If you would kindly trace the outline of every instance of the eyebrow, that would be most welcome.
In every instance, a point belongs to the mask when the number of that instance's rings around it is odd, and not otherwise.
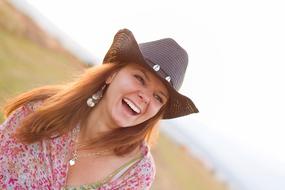
[[[146,70],[144,70],[140,68],[137,69],[140,71],[141,71],[147,80],[150,81],[150,79],[145,71]],[[163,92],[159,90],[159,93],[163,95],[163,97],[164,95],[167,100],[168,96]]]

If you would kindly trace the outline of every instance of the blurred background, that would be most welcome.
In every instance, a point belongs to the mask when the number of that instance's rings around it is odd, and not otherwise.
[[[121,28],[128,28],[133,32],[138,42],[149,41],[171,36],[189,52],[189,64],[181,92],[191,98],[201,113],[162,122],[160,127],[161,133],[159,140],[152,150],[157,167],[157,175],[152,189],[157,190],[179,189],[192,190],[283,190],[285,186],[285,130],[284,113],[285,103],[284,99],[285,31],[285,7],[282,1],[245,0],[235,1],[223,0],[177,1],[159,0],[153,1],[147,0],[143,1],[127,0],[118,1],[64,0],[0,0],[0,107],[9,98],[38,86],[68,82],[75,75],[81,73],[84,69],[101,62],[113,39],[114,34]],[[4,119],[1,112],[0,117],[1,124]]]

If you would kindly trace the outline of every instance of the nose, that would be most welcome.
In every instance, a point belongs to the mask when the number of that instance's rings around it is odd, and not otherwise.
[[[139,95],[139,99],[145,104],[148,104],[150,100],[149,96],[145,93],[141,92],[139,92],[138,97]]]

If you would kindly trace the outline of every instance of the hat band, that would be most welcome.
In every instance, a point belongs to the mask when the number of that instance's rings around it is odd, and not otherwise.
[[[172,81],[170,75],[169,75],[162,69],[160,65],[153,62],[147,58],[144,58],[147,64],[157,73],[158,73],[159,76],[164,79],[173,87]]]

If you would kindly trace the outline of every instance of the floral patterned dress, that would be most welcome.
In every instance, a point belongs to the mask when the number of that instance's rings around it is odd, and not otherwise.
[[[155,177],[155,166],[154,161],[148,146],[145,141],[141,146],[142,156],[138,160],[133,160],[119,168],[111,176],[113,177],[102,181],[89,184],[85,184],[75,187],[67,186],[66,183],[67,175],[69,167],[67,155],[71,154],[73,150],[75,141],[74,134],[70,132],[57,138],[45,140],[28,145],[18,142],[12,135],[15,130],[19,125],[24,117],[35,110],[42,102],[38,101],[36,102],[31,102],[20,107],[11,114],[9,116],[0,126],[0,189],[16,190],[37,189],[35,190],[80,189],[112,190],[117,189],[133,189],[138,190],[145,189],[149,189]]]

